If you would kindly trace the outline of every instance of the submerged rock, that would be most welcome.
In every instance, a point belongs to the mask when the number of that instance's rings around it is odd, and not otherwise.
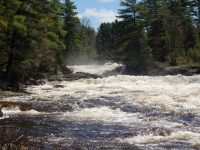
[[[54,88],[64,88],[64,86],[62,85],[54,85]]]
[[[0,104],[1,108],[12,107],[17,107],[22,111],[27,111],[32,109],[32,105],[28,103],[18,102],[13,102],[5,101],[1,101]]]
[[[120,66],[116,68],[113,70],[104,72],[102,75],[104,77],[113,76],[114,75],[115,76],[123,73],[125,69],[125,66],[121,65],[123,66]]]

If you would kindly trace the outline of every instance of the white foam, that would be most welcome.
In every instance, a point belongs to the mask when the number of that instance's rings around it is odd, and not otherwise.
[[[69,120],[84,121],[82,120],[90,122],[91,121],[100,122],[104,124],[105,123],[109,123],[113,124],[117,123],[117,124],[121,123],[125,125],[127,125],[133,123],[141,123],[142,120],[138,118],[138,114],[128,113],[124,112],[119,109],[112,109],[108,107],[97,107],[93,108],[86,108],[79,111],[69,112],[64,113],[63,116],[65,119]]]
[[[22,111],[17,107],[9,107],[7,108],[2,108],[2,113],[3,111],[4,116],[8,116],[16,114],[25,114],[34,115],[38,115],[42,113],[35,110],[31,109],[33,110],[23,111]]]
[[[181,128],[180,131],[175,132],[170,135],[165,137],[150,135],[139,135],[130,139],[124,139],[128,141],[136,141],[137,144],[141,141],[147,142],[152,141],[165,140],[168,138],[169,140],[180,139],[179,135],[187,139],[187,135],[191,138],[191,143],[198,143],[199,134],[187,131],[181,131],[185,125],[180,123],[172,122],[170,120],[167,116],[162,118],[149,118],[143,114],[149,112],[137,112],[139,113],[124,112],[116,107],[123,106],[130,106],[129,109],[140,108],[147,108],[152,111],[155,110],[160,110],[164,112],[192,116],[198,119],[200,115],[200,75],[192,76],[191,77],[179,75],[175,76],[160,76],[156,77],[142,76],[136,76],[120,75],[116,76],[111,76],[99,79],[82,79],[74,81],[64,81],[57,83],[53,82],[49,82],[43,85],[35,86],[29,86],[26,91],[33,94],[22,97],[15,97],[9,98],[9,100],[16,101],[29,101],[33,102],[42,101],[42,103],[51,103],[55,105],[56,101],[60,106],[65,99],[67,104],[69,99],[74,99],[75,103],[72,102],[74,112],[58,112],[57,117],[66,120],[79,121],[104,124],[118,124],[133,127],[138,124],[144,127],[158,127],[177,129]],[[116,109],[108,106],[102,106],[105,104],[98,105],[94,107],[95,103],[103,101],[108,103],[115,99]],[[18,110],[6,110],[12,114],[19,113],[30,114],[39,113],[32,111],[22,112]],[[65,86],[62,88],[53,88],[56,83]],[[91,104],[94,100],[93,108],[87,108],[87,102]],[[83,108],[79,106],[76,102],[83,104]],[[84,70],[85,66],[78,66]],[[91,70],[95,70],[95,66]]]
[[[70,69],[75,73],[78,72],[82,72],[86,73],[95,74],[101,75],[106,72],[109,71],[111,71],[118,67],[123,66],[123,65],[115,63],[107,63],[103,65],[84,65],[66,66]]]
[[[190,143],[192,145],[194,145],[200,142],[200,135],[199,133],[195,133],[188,131],[175,131],[177,132],[172,132],[171,135],[165,136],[156,136],[152,134],[146,135],[140,135],[133,137],[127,138],[121,139],[123,138],[118,138],[115,140],[122,142],[127,142],[133,144],[146,144],[155,143],[159,141],[166,141],[171,142],[182,141]]]

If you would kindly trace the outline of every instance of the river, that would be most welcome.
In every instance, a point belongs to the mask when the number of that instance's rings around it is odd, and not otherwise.
[[[119,150],[152,149],[156,150],[171,149],[183,150],[200,149],[200,75],[190,76],[184,76],[180,75],[172,76],[158,76],[154,77],[146,76],[131,76],[118,74],[116,75],[95,79],[82,79],[74,81],[65,81],[47,82],[43,85],[27,87],[26,91],[32,94],[7,98],[4,101],[23,102],[30,103],[33,107],[27,111],[21,111],[18,107],[8,108],[2,108],[4,115],[0,121],[2,126],[17,130],[17,134],[26,136],[29,144],[41,149],[100,149]],[[118,64],[109,63],[102,65],[68,66],[75,72],[84,72],[102,75],[106,72],[113,70],[121,65]],[[62,85],[56,88],[55,85]]]

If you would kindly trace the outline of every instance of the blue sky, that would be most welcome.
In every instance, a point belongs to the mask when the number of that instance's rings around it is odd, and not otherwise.
[[[85,17],[89,19],[90,19],[92,27],[93,27],[96,29],[97,29],[99,25],[103,22],[111,22],[115,20],[116,19],[117,11],[120,7],[119,5],[120,1],[121,0],[72,0],[76,5],[77,6],[77,10],[79,14],[79,18],[83,18]]]

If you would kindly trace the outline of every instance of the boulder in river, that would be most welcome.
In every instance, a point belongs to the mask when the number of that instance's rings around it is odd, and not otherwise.
[[[190,76],[197,74],[200,74],[200,67],[190,66],[186,66],[182,65],[184,66],[174,66],[166,67],[165,69],[169,75],[175,75],[180,74]]]
[[[4,116],[3,115],[3,113],[0,107],[0,117]]]
[[[125,69],[124,69],[122,74],[129,75],[141,75],[156,76],[163,76],[168,74],[168,72],[163,68],[158,65],[159,64],[154,63],[151,63],[147,64],[148,65],[141,67],[143,66],[137,66],[133,67],[132,65],[126,65]]]
[[[13,102],[5,101],[1,101],[0,104],[0,108],[13,107],[17,107],[22,111],[27,111],[32,109],[32,105],[28,103],[18,102]]]
[[[54,88],[64,88],[64,86],[62,85],[54,85]]]
[[[66,81],[70,81],[82,79],[87,78],[94,78],[92,79],[102,78],[102,76],[94,74],[91,74],[82,72],[78,72],[76,73],[67,75],[64,77]]]

